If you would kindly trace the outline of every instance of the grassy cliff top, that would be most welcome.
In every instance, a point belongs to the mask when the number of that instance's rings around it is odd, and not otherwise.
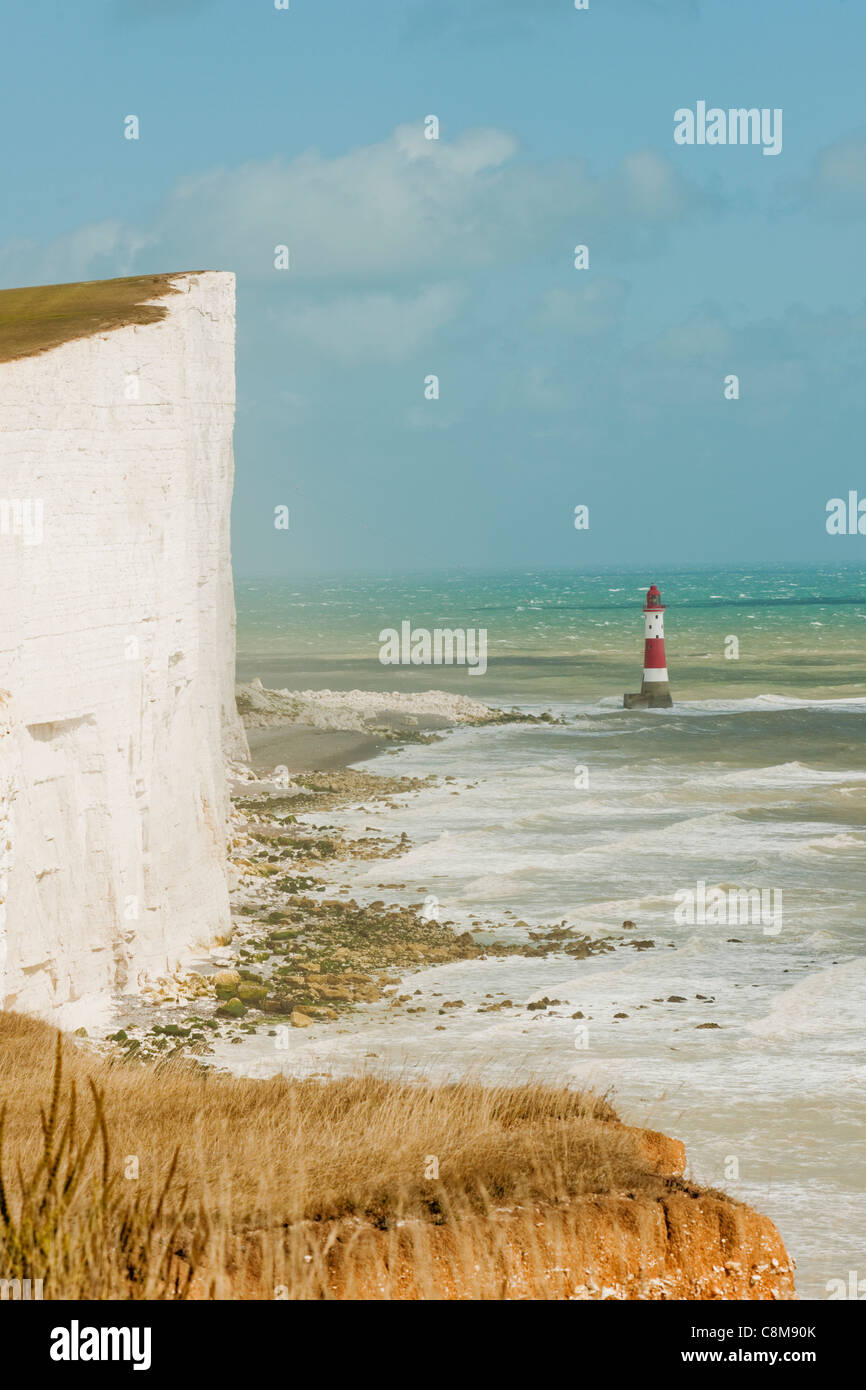
[[[0,1165],[0,1269],[5,1279],[41,1278],[49,1299],[382,1299],[570,1299],[612,1295],[617,1298],[764,1299],[794,1296],[789,1261],[776,1227],[741,1204],[683,1179],[685,1152],[676,1140],[623,1125],[604,1098],[542,1083],[484,1086],[472,1079],[444,1084],[365,1074],[334,1079],[275,1076],[267,1081],[202,1070],[195,1059],[167,1049],[156,1065],[78,1048],[43,1022],[0,1009],[0,1113],[5,1119]],[[191,1016],[190,1038],[209,1031],[203,1018]]]
[[[178,292],[169,283],[180,275],[196,272],[178,272],[98,281],[0,290],[0,362],[6,362],[42,353],[67,342],[130,325],[149,324],[163,319],[167,311],[164,305],[145,302]]]

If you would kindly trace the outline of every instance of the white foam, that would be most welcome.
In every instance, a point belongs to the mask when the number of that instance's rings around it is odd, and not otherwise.
[[[777,998],[765,1016],[747,1025],[748,1031],[756,1036],[780,1038],[798,1035],[835,1037],[849,1031],[858,1038],[862,1035],[863,1017],[863,1000],[866,995],[866,960],[856,959],[824,969],[799,981]]]
[[[809,840],[804,844],[796,845],[792,851],[797,857],[826,856],[841,856],[855,854],[859,857],[864,855],[866,848],[866,836],[844,832]]]
[[[811,784],[817,786],[852,781],[866,781],[866,771],[829,770],[825,771],[811,768],[795,760],[765,767],[740,769],[717,775],[699,775],[692,780],[699,783],[735,787],[778,787],[807,785]]]
[[[763,693],[753,697],[742,699],[725,699],[698,701],[675,701],[675,711],[686,714],[729,713],[745,713],[758,711],[830,708],[849,708],[855,712],[866,712],[866,697],[845,697],[833,699],[812,699],[784,696],[773,693]]]

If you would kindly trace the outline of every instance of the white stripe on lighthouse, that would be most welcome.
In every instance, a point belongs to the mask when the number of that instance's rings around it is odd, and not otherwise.
[[[649,682],[667,682],[669,678],[667,668],[655,669],[643,668],[643,680]]]

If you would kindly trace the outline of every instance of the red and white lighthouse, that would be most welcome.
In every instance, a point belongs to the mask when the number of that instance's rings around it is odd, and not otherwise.
[[[644,609],[645,623],[644,667],[640,694],[624,694],[624,708],[646,707],[653,708],[671,708],[673,703],[670,693],[665,650],[663,614],[666,606],[661,601],[660,591],[653,583],[647,593]]]

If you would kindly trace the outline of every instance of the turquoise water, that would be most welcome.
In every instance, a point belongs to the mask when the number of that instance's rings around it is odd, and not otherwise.
[[[668,608],[665,619],[669,670],[683,699],[713,691],[728,694],[773,692],[822,695],[858,693],[865,676],[866,577],[860,568],[795,570],[755,566],[749,570],[578,574],[570,572],[398,577],[272,581],[241,580],[237,583],[239,679],[260,676],[266,685],[295,688],[429,689],[431,673],[423,668],[381,666],[378,633],[409,618],[415,627],[485,628],[488,632],[488,674],[470,676],[464,668],[435,668],[435,685],[491,699],[591,699],[633,688],[642,663],[643,622],[640,610],[649,582],[658,582]],[[725,658],[726,638],[738,638],[739,660]]]
[[[866,857],[866,797],[863,576],[857,571],[754,569],[747,572],[496,576],[239,586],[240,673],[272,686],[389,689],[445,688],[560,716],[562,724],[455,730],[435,745],[412,745],[367,764],[373,770],[454,777],[388,808],[328,814],[352,833],[409,834],[406,856],[334,870],[358,898],[433,902],[441,917],[471,930],[502,922],[512,940],[534,927],[562,922],[615,943],[614,952],[583,962],[560,956],[467,962],[428,970],[405,981],[427,1013],[406,1017],[371,1009],[348,1025],[292,1040],[289,1070],[334,1072],[372,1065],[448,1077],[471,1068],[505,1079],[529,1075],[610,1089],[625,1116],[683,1138],[697,1180],[725,1188],[774,1218],[799,1266],[800,1295],[826,1298],[826,1281],[866,1269],[866,1170],[862,1150],[866,1108],[864,861]],[[416,626],[487,626],[492,660],[484,677],[448,668],[382,667],[377,660],[379,630],[408,618]],[[651,579],[663,589],[672,711],[622,711],[622,690],[638,688],[642,654],[642,595]],[[780,905],[777,930],[761,920],[682,920],[676,909],[700,884],[728,895],[732,889],[763,891]],[[275,1065],[266,1038],[250,1041],[247,1061]],[[561,1002],[547,1011],[526,1012],[525,1003],[544,995]],[[493,998],[514,1001],[499,1013],[479,1013]],[[729,637],[739,639],[739,660],[723,656]],[[442,997],[465,1005],[440,1016]],[[654,943],[637,952],[627,936]]]

